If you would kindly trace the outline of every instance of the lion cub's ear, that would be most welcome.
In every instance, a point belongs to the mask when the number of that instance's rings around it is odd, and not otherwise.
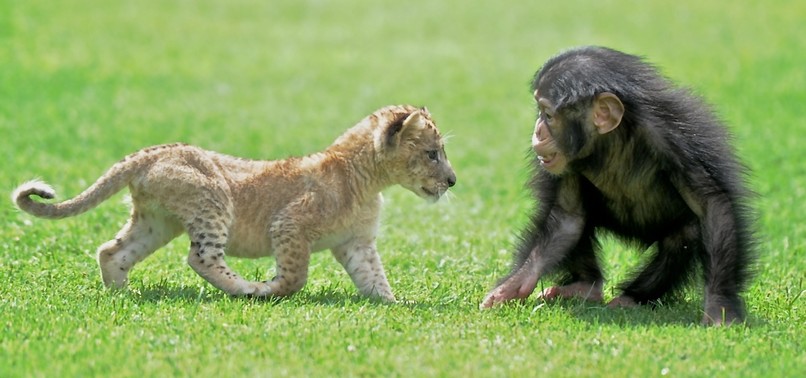
[[[386,146],[394,148],[398,147],[405,136],[414,132],[424,129],[427,124],[426,119],[421,110],[415,110],[403,119],[394,122],[388,126],[385,132]]]

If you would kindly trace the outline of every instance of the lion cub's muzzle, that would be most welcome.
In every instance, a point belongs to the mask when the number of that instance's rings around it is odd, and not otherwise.
[[[451,187],[455,186],[457,179],[454,171],[450,168],[448,168],[441,178],[435,178],[427,185],[421,186],[419,195],[431,202],[437,202]]]
[[[449,177],[447,179],[447,183],[448,187],[452,187],[455,186],[456,182],[456,176],[454,172],[452,170],[451,173]]]

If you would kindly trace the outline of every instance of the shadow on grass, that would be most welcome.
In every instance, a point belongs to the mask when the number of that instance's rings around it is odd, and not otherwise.
[[[613,325],[631,327],[654,326],[667,326],[671,325],[684,326],[699,326],[702,312],[689,303],[675,303],[667,305],[646,305],[630,308],[610,308],[603,304],[575,304],[569,308],[574,317],[594,325]]]
[[[665,303],[656,303],[627,308],[609,308],[604,304],[587,302],[575,299],[561,299],[556,301],[535,303],[535,307],[541,307],[545,306],[566,308],[573,317],[593,325],[612,325],[624,327],[664,326],[705,327],[701,322],[704,312],[700,301],[684,300],[676,300]],[[767,322],[763,319],[755,316],[751,313],[746,321],[742,326],[753,327],[764,326]],[[532,311],[541,311],[538,308]]]
[[[164,282],[146,285],[138,288],[131,287],[127,290],[127,294],[133,298],[148,302],[209,302],[219,300],[221,296],[216,295],[217,293],[212,293],[204,287],[195,287],[171,284]]]
[[[304,290],[288,297],[265,297],[243,296],[231,296],[207,284],[201,284],[197,286],[189,286],[162,281],[154,284],[131,285],[126,289],[117,291],[121,294],[135,299],[153,303],[160,302],[214,302],[227,299],[269,304],[287,303],[314,304],[333,306],[342,306],[348,304],[363,304],[392,305],[379,300],[375,300],[368,298],[336,288],[328,288],[314,292]]]
[[[233,300],[273,306],[278,304],[306,306],[311,305],[337,308],[342,307],[368,306],[385,307],[404,307],[411,310],[444,311],[478,311],[477,304],[469,302],[467,298],[457,298],[450,300],[443,298],[429,298],[425,301],[417,301],[398,298],[398,302],[392,303],[363,296],[352,290],[339,287],[327,287],[310,290],[305,289],[293,295],[286,297],[269,297],[231,296],[205,283],[198,286],[187,286],[163,282],[151,284],[145,284],[138,288],[134,285],[121,294],[126,295],[133,299],[153,303],[213,303],[217,301]]]
[[[449,298],[441,296],[430,297],[423,301],[400,299],[395,304],[365,297],[352,291],[337,287],[326,287],[313,291],[305,290],[288,297],[267,297],[229,296],[225,293],[208,285],[192,286],[178,285],[164,282],[153,284],[147,284],[138,289],[127,290],[125,295],[147,302],[186,303],[210,303],[227,299],[265,304],[271,306],[280,304],[299,305],[316,305],[334,307],[356,306],[403,307],[416,311],[425,310],[429,311],[462,312],[480,311],[472,297],[462,296],[453,296]],[[658,303],[630,308],[609,308],[604,304],[587,302],[579,299],[558,299],[551,301],[528,301],[521,303],[504,304],[508,309],[499,308],[485,311],[493,312],[500,310],[524,313],[523,322],[534,322],[533,314],[543,310],[548,311],[565,310],[571,316],[592,325],[610,325],[622,327],[668,326],[699,327],[703,312],[701,301],[695,300],[678,299],[665,303]],[[744,326],[753,327],[763,326],[768,322],[750,313]]]

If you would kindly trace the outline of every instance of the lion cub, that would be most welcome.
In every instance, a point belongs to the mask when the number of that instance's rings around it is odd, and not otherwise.
[[[395,300],[376,249],[376,237],[382,200],[381,189],[397,184],[434,203],[456,182],[456,176],[445,154],[442,138],[427,109],[405,105],[383,107],[341,135],[326,151],[299,158],[271,161],[249,160],[225,155],[184,144],[169,144],[143,149],[122,159],[79,196],[59,203],[34,202],[32,195],[47,199],[54,198],[55,191],[42,181],[24,183],[13,192],[13,199],[19,208],[38,217],[55,219],[73,216],[88,211],[128,185],[133,205],[129,221],[113,239],[100,246],[96,255],[106,287],[125,287],[132,267],[185,231],[190,237],[188,264],[214,286],[232,295],[287,296],[300,290],[306,283],[311,252],[329,249],[345,269],[361,294],[391,302]],[[276,277],[269,281],[257,282],[248,281],[230,269],[224,261],[224,255],[252,258],[274,255],[276,260]]]

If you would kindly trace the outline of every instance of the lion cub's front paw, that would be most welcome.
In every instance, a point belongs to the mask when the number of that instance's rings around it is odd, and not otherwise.
[[[259,282],[243,281],[236,286],[223,289],[231,295],[236,296],[250,296],[263,297],[268,296],[272,294],[272,290],[267,284],[263,282]]]
[[[397,303],[395,296],[390,293],[382,295],[379,294],[366,296],[368,299],[382,303],[389,304],[393,304]]]
[[[249,287],[250,291],[247,295],[259,297],[264,297],[272,295],[273,292],[271,287],[265,282],[249,282]]]
[[[362,294],[371,299],[386,303],[396,303],[397,301],[394,295],[390,289],[387,284],[387,286],[376,287],[372,287],[364,290],[362,290]]]

